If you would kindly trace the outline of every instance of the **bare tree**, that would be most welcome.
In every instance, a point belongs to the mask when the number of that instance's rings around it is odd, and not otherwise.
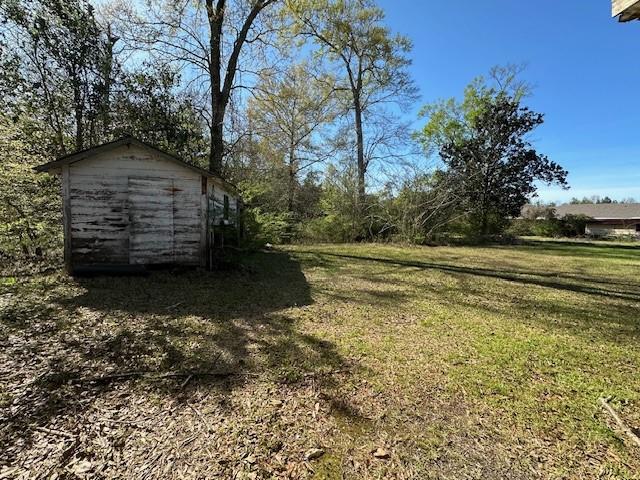
[[[264,12],[278,0],[196,0],[151,0],[144,3],[144,11],[129,5],[123,5],[127,21],[121,23],[122,34],[132,49],[143,49],[159,61],[175,64],[184,69],[185,88],[194,90],[194,95],[198,94],[208,100],[206,109],[201,112],[209,130],[210,136],[209,169],[215,172],[222,172],[223,160],[227,152],[225,145],[225,118],[235,89],[247,87],[237,82],[239,74],[256,72],[241,65],[241,54],[250,46],[254,52],[265,43],[267,38],[275,29],[267,23],[259,21]],[[266,59],[264,54],[254,56]]]
[[[330,155],[330,150],[321,146],[318,142],[322,129],[332,122],[337,113],[333,90],[329,86],[333,83],[325,78],[315,77],[310,71],[311,65],[304,63],[290,67],[280,78],[269,77],[260,82],[254,92],[254,96],[249,103],[249,116],[255,134],[264,139],[285,163],[288,177],[287,194],[287,207],[290,213],[294,210],[295,189],[301,173],[310,170],[313,166],[326,160]]]
[[[408,38],[398,35],[392,35],[388,28],[384,26],[384,12],[371,0],[291,0],[286,4],[294,22],[294,32],[310,39],[319,47],[321,55],[336,68],[339,73],[339,88],[348,93],[348,111],[353,113],[353,123],[356,141],[356,155],[358,182],[358,202],[360,210],[364,212],[366,189],[366,174],[375,155],[367,155],[365,138],[367,129],[367,123],[383,110],[383,106],[392,103],[405,107],[417,97],[417,90],[406,69],[411,61],[405,56],[411,50],[411,43]]]

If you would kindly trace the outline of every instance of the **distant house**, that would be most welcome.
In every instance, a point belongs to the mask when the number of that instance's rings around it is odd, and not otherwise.
[[[89,267],[173,264],[206,266],[212,241],[213,225],[233,224],[239,204],[239,196],[235,187],[220,177],[132,137],[128,136],[90,149],[70,154],[36,168],[36,170],[60,175],[62,184],[65,264],[70,272]]]
[[[613,203],[604,203],[602,204],[567,204],[553,207],[556,218],[561,219],[568,216],[582,216],[588,218],[585,229],[585,234],[596,237],[636,236],[640,237],[640,203],[623,204]],[[528,218],[537,217],[543,210],[538,207],[528,205],[523,208],[522,217]]]
[[[612,17],[618,17],[620,22],[625,22],[633,20],[640,20],[640,0],[612,0]]]

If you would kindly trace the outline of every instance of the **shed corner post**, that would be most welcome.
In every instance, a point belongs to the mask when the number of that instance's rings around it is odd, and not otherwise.
[[[72,255],[71,220],[70,169],[69,164],[62,165],[61,174],[62,197],[63,205],[63,225],[64,229],[63,233],[64,237],[64,257],[65,269],[69,274],[73,274]]]
[[[201,200],[200,209],[201,213],[200,224],[200,266],[203,268],[207,268],[208,253],[209,248],[208,241],[209,212],[208,191],[208,186],[209,182],[207,177],[203,175],[201,178]]]
[[[237,242],[239,248],[244,241],[245,237],[245,233],[244,228],[245,230],[244,213],[244,204],[241,197],[238,196],[236,199],[236,211],[237,223],[236,227],[237,237]]]

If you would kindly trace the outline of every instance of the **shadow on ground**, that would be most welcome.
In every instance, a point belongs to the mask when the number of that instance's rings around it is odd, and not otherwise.
[[[583,257],[598,257],[610,259],[625,260],[637,260],[640,256],[640,245],[632,244],[627,244],[599,243],[595,241],[583,241],[539,240],[527,239],[523,241],[521,246],[512,247],[526,252],[541,255],[553,255]]]
[[[402,267],[411,267],[426,270],[436,270],[453,274],[460,274],[504,280],[528,285],[532,285],[592,295],[623,299],[631,301],[640,302],[640,285],[630,285],[629,283],[613,282],[601,278],[587,277],[581,277],[573,275],[564,277],[555,273],[537,272],[533,270],[521,271],[510,271],[505,269],[464,266],[442,263],[419,261],[408,261],[391,258],[375,257],[324,252],[301,251],[297,253],[325,257],[334,257],[340,259],[373,262]],[[621,285],[630,288],[607,288],[612,285]]]
[[[635,313],[640,305],[640,282],[619,281],[614,278],[568,273],[540,271],[533,268],[525,270],[498,265],[494,268],[427,261],[397,259],[392,257],[301,250],[296,252],[305,265],[322,265],[324,269],[341,270],[341,274],[353,276],[374,285],[378,284],[387,289],[389,282],[388,275],[392,270],[415,269],[426,272],[442,272],[455,282],[423,282],[412,276],[394,277],[393,284],[396,288],[392,290],[359,289],[355,291],[322,292],[335,300],[388,306],[422,298],[429,298],[432,303],[450,304],[475,311],[485,311],[518,319],[522,322],[535,323],[549,329],[562,330],[573,335],[600,339],[619,344],[637,342],[640,337],[640,323]],[[513,290],[506,288],[503,295],[496,295],[495,287],[488,289],[480,279],[503,281],[525,287],[533,286],[545,288],[549,294],[536,295],[534,290]],[[362,268],[354,268],[355,262],[384,268],[369,270],[364,276]],[[564,291],[582,295],[581,301],[566,301]]]
[[[8,387],[12,393],[0,405],[0,444],[8,445],[17,441],[28,442],[28,434],[33,428],[47,424],[55,418],[87,409],[87,398],[96,398],[103,392],[124,381],[130,381],[161,395],[169,395],[179,399],[191,388],[205,388],[220,395],[230,394],[234,388],[263,377],[280,382],[295,382],[325,371],[342,368],[345,363],[332,343],[299,331],[295,322],[286,312],[291,308],[302,308],[312,303],[310,288],[298,262],[286,252],[255,253],[247,259],[245,268],[235,272],[157,272],[147,277],[109,277],[73,280],[65,279],[57,284],[33,286],[15,297],[15,305],[2,311],[0,318],[0,341],[8,343],[7,360],[18,368],[28,365],[27,374]]]

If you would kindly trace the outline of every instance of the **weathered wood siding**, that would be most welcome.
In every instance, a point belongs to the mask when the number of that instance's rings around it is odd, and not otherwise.
[[[201,175],[164,158],[152,151],[132,146],[124,146],[115,150],[75,162],[69,166],[69,180],[71,254],[72,264],[139,264],[166,263],[199,264],[201,256]]]
[[[219,225],[224,218],[224,213],[223,208],[225,194],[229,199],[229,223],[234,224],[237,218],[237,199],[236,195],[229,191],[225,184],[213,178],[208,178],[208,185],[209,213],[211,221],[216,225]]]

